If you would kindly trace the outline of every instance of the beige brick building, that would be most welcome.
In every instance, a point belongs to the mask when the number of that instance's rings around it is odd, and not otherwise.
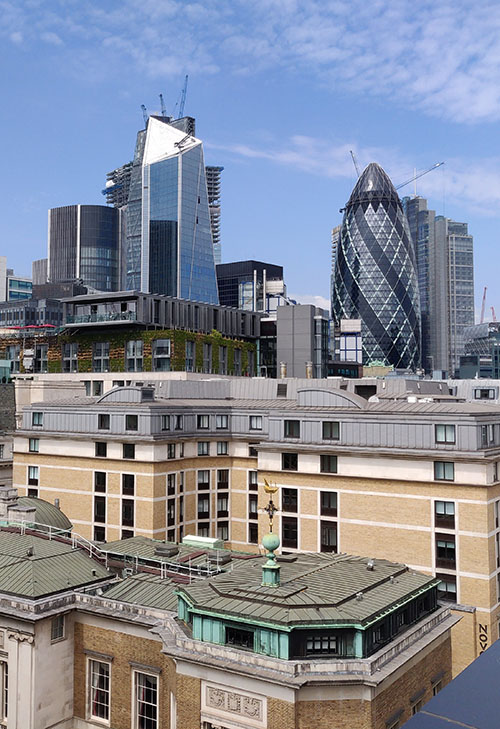
[[[57,497],[79,533],[90,539],[111,540],[136,534],[175,541],[190,533],[221,539],[236,550],[258,550],[264,522],[256,485],[266,479],[280,486],[277,523],[284,551],[345,552],[397,560],[440,578],[440,598],[454,604],[462,619],[453,632],[454,671],[461,669],[499,636],[500,496],[497,462],[500,456],[500,409],[497,404],[456,402],[452,400],[415,402],[405,400],[369,402],[357,395],[336,389],[326,382],[235,380],[209,381],[157,382],[154,395],[149,388],[118,388],[99,397],[33,405],[25,410],[23,425],[15,437],[14,486],[50,501]]]

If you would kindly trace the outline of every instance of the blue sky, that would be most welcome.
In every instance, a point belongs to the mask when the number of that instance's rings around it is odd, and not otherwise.
[[[437,212],[468,223],[475,240],[476,305],[479,309],[483,286],[488,286],[488,305],[500,306],[496,272],[499,264],[500,170],[499,134],[500,104],[500,4],[491,2],[366,0],[123,0],[119,2],[104,0],[0,0],[0,32],[2,48],[1,107],[2,152],[0,252],[18,273],[30,274],[32,259],[46,256],[47,208],[74,203],[101,204],[106,172],[132,158],[136,132],[142,125],[141,104],[157,112],[160,91],[172,111],[187,72],[190,76],[185,112],[197,118],[197,135],[204,140],[206,164],[223,164],[222,247],[225,262],[250,257],[284,265],[289,292],[306,300],[329,295],[330,229],[337,224],[356,178],[348,150],[354,149],[361,166],[377,160],[397,184],[437,162],[446,161],[445,166],[418,180],[418,191]],[[412,184],[399,192],[413,193]]]

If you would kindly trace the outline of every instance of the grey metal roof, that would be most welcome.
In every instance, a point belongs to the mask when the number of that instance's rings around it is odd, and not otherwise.
[[[69,545],[57,541],[31,535],[25,535],[1,530],[0,535],[0,592],[32,598],[36,598],[63,591],[109,577],[108,571],[101,565],[90,558],[80,549],[74,549]]]
[[[174,591],[178,586],[178,584],[167,578],[143,573],[129,577],[119,582],[113,584],[110,589],[105,592],[104,597],[108,599],[112,599],[145,607],[150,607],[172,611],[176,611],[177,605],[177,597]]]
[[[36,509],[34,520],[36,523],[54,527],[58,529],[70,531],[74,527],[68,518],[59,508],[47,501],[39,498],[31,497],[18,497],[19,505],[27,507],[35,507]]]
[[[297,556],[296,562],[281,563],[281,584],[278,588],[261,586],[263,558],[249,562],[244,572],[240,570],[230,574],[222,574],[205,581],[188,586],[179,586],[179,591],[185,594],[196,609],[229,617],[233,616],[251,621],[288,625],[327,623],[367,623],[377,618],[397,604],[404,602],[419,592],[436,584],[435,578],[409,571],[404,565],[389,562],[385,560],[374,560],[373,570],[367,568],[369,559],[360,557],[341,555],[310,554]],[[362,598],[358,599],[358,593],[362,593]]]

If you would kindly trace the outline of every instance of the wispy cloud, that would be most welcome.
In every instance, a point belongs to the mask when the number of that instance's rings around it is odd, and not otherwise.
[[[237,157],[267,160],[277,164],[284,165],[327,178],[352,180],[354,171],[350,151],[354,151],[361,168],[374,160],[384,167],[396,186],[413,177],[413,164],[406,154],[394,148],[362,147],[353,142],[337,143],[325,138],[316,138],[296,135],[281,143],[273,140],[258,146],[243,144],[221,144],[207,143],[208,147],[227,152]],[[500,157],[472,161],[458,158],[447,160],[444,167],[417,180],[418,193],[439,200],[445,195],[448,203],[455,203],[470,211],[495,216],[500,215]],[[400,189],[400,195],[411,194],[414,186],[409,185]]]
[[[309,294],[293,294],[293,293],[289,295],[291,299],[295,300],[300,304],[312,304],[318,307],[325,309],[329,311],[330,307],[330,301],[324,297],[319,295]]]
[[[274,68],[293,74],[306,73],[325,89],[388,99],[425,113],[459,122],[490,121],[500,119],[500,4],[491,0],[475,4],[469,0],[431,0],[387,2],[383,0],[264,0],[205,0],[201,2],[185,0],[123,0],[112,8],[95,0],[79,3],[62,0],[33,1],[22,4],[0,0],[0,31],[14,43],[36,41],[37,37],[50,44],[71,48],[71,58],[84,69],[91,57],[120,74],[127,63],[151,77],[175,76],[182,72],[251,74]]]

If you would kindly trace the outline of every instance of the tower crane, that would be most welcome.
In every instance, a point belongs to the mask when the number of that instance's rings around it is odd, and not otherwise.
[[[403,187],[412,182],[416,181],[416,180],[443,165],[444,165],[444,162],[440,162],[435,164],[429,168],[417,174],[414,174],[414,176],[408,180],[396,186],[395,189],[398,190]]]
[[[186,98],[188,81],[188,76],[186,74],[183,87],[180,93],[180,97],[175,106],[174,113],[175,117],[175,112],[178,108],[178,116],[175,118],[182,118],[184,115],[184,110]]]
[[[351,150],[350,149],[350,153],[356,172],[359,179],[360,175],[360,170],[358,166],[356,158],[353,151]]]
[[[167,116],[167,113],[162,93],[159,94],[159,95],[161,107],[161,112],[163,117]]]
[[[486,302],[486,298],[487,286],[485,286],[484,289],[483,294],[481,311],[480,322],[481,324],[484,323],[485,306]]]
[[[497,322],[497,320],[494,306],[491,306],[492,320],[493,322]]]
[[[143,115],[144,123],[146,127],[148,120],[148,113],[146,108],[144,104],[141,104],[141,107]]]

